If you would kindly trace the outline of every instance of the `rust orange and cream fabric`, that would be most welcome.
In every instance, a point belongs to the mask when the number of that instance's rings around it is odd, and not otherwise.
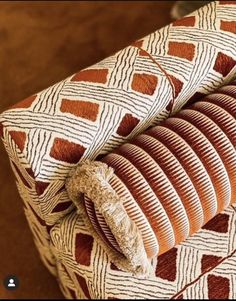
[[[138,273],[146,273],[150,271],[150,259],[169,250],[197,231],[212,218],[236,201],[236,82],[232,82],[230,86],[226,86],[185,108],[163,121],[158,125],[146,131],[132,139],[98,161],[85,161],[79,164],[77,168],[71,172],[66,185],[69,195],[83,214],[88,227],[96,231],[104,242],[107,252],[118,267]]]
[[[110,260],[104,250],[87,228],[78,214],[73,212],[62,219],[52,228],[51,233],[52,248],[57,260],[58,277],[60,278],[60,286],[65,296],[70,299],[122,299],[146,299],[158,300],[175,299],[201,299],[223,299],[236,300],[236,205],[232,205],[207,223],[203,228],[180,244],[159,256],[153,259],[155,274],[146,279],[118,269]]]
[[[65,188],[65,180],[70,170],[85,159],[94,159],[111,151],[115,148],[148,128],[167,118],[171,112],[179,111],[186,102],[196,100],[203,95],[208,94],[220,86],[229,82],[235,77],[236,50],[235,45],[236,40],[235,27],[236,5],[231,1],[219,1],[211,3],[186,17],[152,33],[106,59],[73,75],[62,81],[26,99],[0,114],[0,132],[17,180],[17,187],[24,202],[27,219],[43,261],[50,271],[57,276],[59,260],[51,250],[51,232],[56,223],[75,210],[75,207],[69,198]]]

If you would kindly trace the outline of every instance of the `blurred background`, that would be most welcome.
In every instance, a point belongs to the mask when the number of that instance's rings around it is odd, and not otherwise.
[[[39,91],[63,79],[79,70],[97,62],[126,46],[135,40],[140,38],[171,22],[170,11],[175,1],[0,1],[0,112],[8,107],[30,95]],[[0,181],[1,185],[0,200],[0,299],[14,299],[18,298],[39,299],[54,299],[63,298],[55,279],[41,263],[23,212],[23,207],[14,182],[14,177],[9,165],[8,158],[1,142],[0,145]],[[19,288],[14,291],[7,291],[3,285],[3,279],[9,274],[17,275],[20,282]]]

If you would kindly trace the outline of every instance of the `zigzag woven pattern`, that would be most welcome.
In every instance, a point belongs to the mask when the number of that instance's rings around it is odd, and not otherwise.
[[[93,66],[81,71],[54,85],[22,101],[0,115],[0,132],[14,172],[18,189],[24,202],[26,215],[36,243],[43,261],[50,271],[56,275],[59,266],[50,250],[50,230],[57,221],[75,208],[65,192],[64,182],[69,170],[80,160],[87,158],[94,158],[99,154],[105,154],[140,132],[166,118],[172,109],[177,112],[188,100],[195,100],[234,78],[236,69],[235,28],[235,17],[236,7],[234,1],[218,1],[211,4],[149,35],[132,45]]]

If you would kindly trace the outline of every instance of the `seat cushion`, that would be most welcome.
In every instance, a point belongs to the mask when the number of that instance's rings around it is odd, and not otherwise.
[[[80,216],[74,212],[65,217],[51,229],[52,250],[60,263],[60,281],[67,296],[73,298],[114,299],[221,299],[234,299],[236,295],[235,287],[236,281],[236,205],[233,205],[212,219],[198,232],[167,252],[152,261],[156,274],[145,279],[120,270],[109,260],[107,255],[101,247],[89,233]]]

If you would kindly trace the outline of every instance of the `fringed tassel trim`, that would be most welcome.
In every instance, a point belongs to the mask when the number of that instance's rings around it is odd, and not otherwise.
[[[144,246],[141,234],[136,225],[129,217],[123,205],[123,199],[118,196],[109,183],[109,181],[113,175],[113,169],[102,162],[85,160],[74,169],[70,173],[66,183],[66,188],[70,198],[74,202],[83,218],[85,223],[89,230],[106,251],[111,261],[120,269],[124,271],[128,271],[136,275],[148,276],[153,273],[151,263],[147,256]],[[81,201],[81,193],[86,195],[91,200],[102,215],[114,236],[119,246],[123,253],[122,255],[111,248],[103,241],[94,229],[92,224],[87,215],[85,208]]]

